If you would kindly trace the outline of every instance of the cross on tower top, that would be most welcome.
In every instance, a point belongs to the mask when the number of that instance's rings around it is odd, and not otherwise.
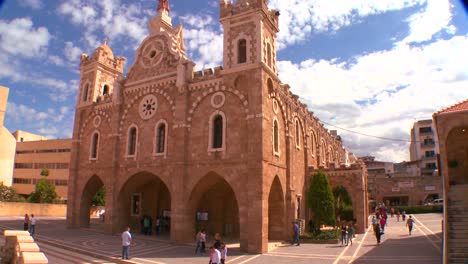
[[[157,11],[164,10],[165,10],[169,13],[170,10],[169,5],[169,1],[167,0],[158,0],[159,4],[158,5]]]

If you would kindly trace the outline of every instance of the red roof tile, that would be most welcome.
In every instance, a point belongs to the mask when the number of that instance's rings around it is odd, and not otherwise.
[[[435,113],[435,115],[444,114],[448,113],[464,111],[468,111],[468,99],[467,99],[463,101],[451,106],[441,110]]]

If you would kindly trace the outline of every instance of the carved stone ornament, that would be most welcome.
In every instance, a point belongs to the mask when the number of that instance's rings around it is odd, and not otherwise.
[[[100,126],[101,122],[101,117],[99,116],[95,116],[94,121],[93,119],[93,124],[95,128],[98,128]]]
[[[211,103],[212,107],[216,108],[220,108],[224,105],[225,101],[225,96],[223,92],[217,92],[213,94],[211,98]]]
[[[146,95],[141,101],[139,105],[139,113],[140,117],[144,120],[147,120],[154,116],[157,110],[158,105],[156,96],[152,95]]]
[[[273,110],[276,115],[278,112],[279,107],[278,104],[277,100],[273,99]]]
[[[162,61],[164,53],[164,49],[165,45],[163,40],[159,39],[155,39],[155,40],[149,43],[143,48],[142,57],[140,61],[144,68],[152,67],[156,66]]]

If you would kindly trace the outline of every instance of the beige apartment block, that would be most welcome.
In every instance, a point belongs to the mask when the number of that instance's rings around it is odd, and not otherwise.
[[[14,139],[18,142],[37,141],[48,140],[48,138],[41,135],[39,135],[31,133],[24,131],[18,130],[13,133]]]
[[[438,112],[433,115],[434,124],[437,130],[440,152],[440,169],[443,177],[444,185],[444,217],[443,236],[444,241],[443,246],[443,263],[465,263],[468,258],[468,200],[467,196],[468,190],[468,99]]]
[[[21,195],[27,196],[35,190],[35,183],[44,177],[40,175],[43,168],[49,169],[50,174],[45,178],[55,185],[57,193],[62,200],[67,200],[69,171],[70,154],[72,142],[71,139],[53,139],[51,140],[46,140],[17,142],[13,177],[13,188]],[[16,135],[26,135],[31,133],[25,133],[17,130]]]
[[[431,176],[435,174],[437,169],[437,157],[439,153],[438,148],[438,142],[436,132],[432,119],[426,120],[420,120],[414,123],[413,127],[411,130],[410,157],[410,161],[419,161],[419,166],[421,170],[421,175]]]
[[[13,171],[14,159],[16,143],[15,139],[12,135],[4,125],[4,121],[7,107],[9,89],[0,85],[0,183],[10,187],[12,183]]]
[[[215,232],[238,240],[242,250],[254,253],[267,252],[269,239],[291,239],[291,222],[299,218],[307,221],[305,195],[307,178],[313,170],[345,164],[348,159],[340,137],[329,132],[307,107],[278,77],[276,40],[279,29],[279,12],[268,8],[266,0],[239,0],[235,3],[220,0],[220,21],[224,30],[223,55],[223,66],[194,72],[195,63],[187,57],[182,26],[172,27],[167,1],[160,1],[157,12],[148,25],[149,33],[136,52],[135,60],[124,77],[123,73],[125,58],[116,56],[106,43],[96,49],[92,55],[81,55],[79,96],[76,107],[71,156],[67,220],[69,227],[88,227],[92,197],[102,185],[106,190],[106,206],[105,231],[118,234],[126,226],[138,227],[142,216],[160,217],[169,224],[170,239],[175,242],[191,242],[197,229],[205,228],[211,237]],[[350,192],[363,192],[362,184],[355,184],[359,188]]]

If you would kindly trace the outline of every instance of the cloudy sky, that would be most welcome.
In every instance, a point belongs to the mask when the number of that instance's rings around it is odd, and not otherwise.
[[[468,98],[468,15],[460,0],[270,0],[270,7],[280,10],[280,32],[278,37],[280,77],[330,129],[337,129],[342,136],[347,147],[358,155],[372,155],[387,161],[409,160],[409,133],[414,120],[431,118],[433,112]],[[53,138],[71,137],[79,75],[79,55],[84,52],[89,54],[107,38],[115,54],[127,57],[127,66],[132,64],[136,48],[148,33],[146,25],[155,12],[157,0],[4,0],[0,8],[0,85],[11,88],[5,126],[12,132],[19,129],[41,134]],[[199,69],[222,65],[222,32],[218,19],[218,0],[197,1],[170,0],[173,25],[183,23],[185,40],[190,58],[196,62]],[[365,136],[360,134],[396,139],[392,141]]]

